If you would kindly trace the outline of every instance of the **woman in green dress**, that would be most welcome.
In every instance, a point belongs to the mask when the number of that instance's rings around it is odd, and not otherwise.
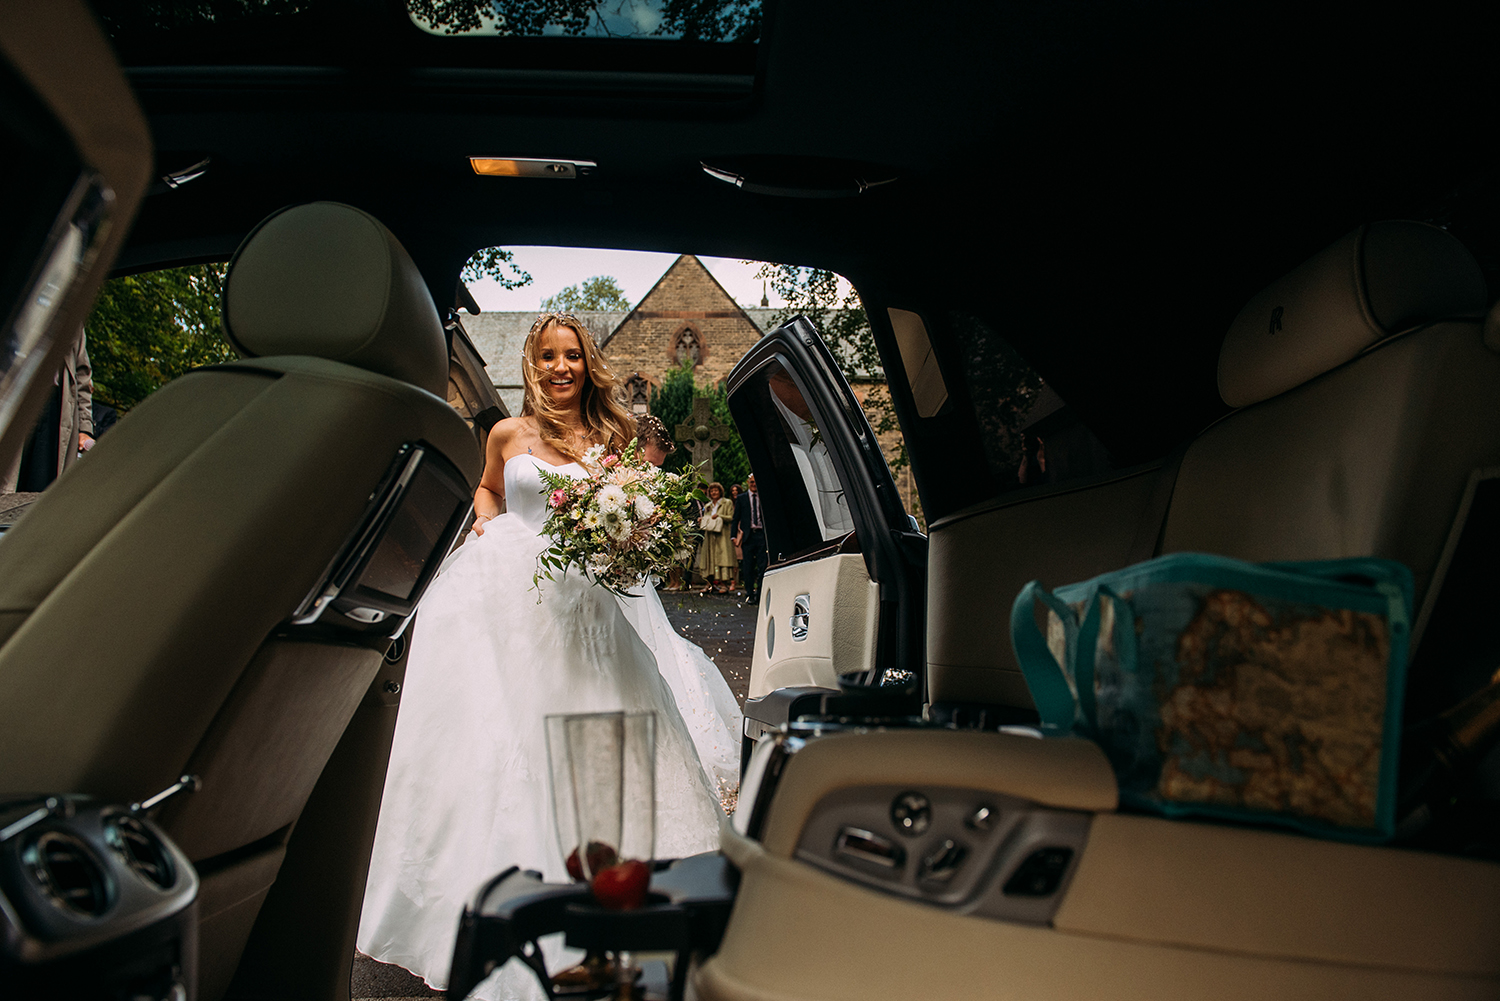
[[[709,586],[718,594],[728,593],[734,574],[735,562],[731,528],[734,515],[733,502],[726,497],[721,483],[713,482],[708,485],[708,498],[699,524],[704,534],[695,563],[695,569],[709,581]]]

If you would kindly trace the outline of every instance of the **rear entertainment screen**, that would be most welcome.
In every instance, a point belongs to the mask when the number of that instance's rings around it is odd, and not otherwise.
[[[420,465],[376,548],[356,583],[356,589],[371,591],[397,601],[407,601],[428,562],[443,555],[436,551],[445,538],[445,531],[457,508],[467,502],[439,472],[436,463],[425,461]]]

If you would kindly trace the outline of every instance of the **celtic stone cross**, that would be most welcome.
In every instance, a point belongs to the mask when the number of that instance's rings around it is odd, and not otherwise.
[[[694,466],[706,483],[714,480],[713,453],[721,443],[729,439],[731,432],[730,427],[718,421],[713,415],[711,398],[695,397],[692,410],[687,422],[677,425],[675,439],[686,446]]]

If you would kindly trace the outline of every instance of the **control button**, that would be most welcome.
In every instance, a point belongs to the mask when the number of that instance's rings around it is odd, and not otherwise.
[[[1036,850],[1024,860],[1004,886],[1003,891],[1007,896],[1046,897],[1055,893],[1073,855],[1073,849],[1064,847],[1050,847]]]
[[[949,882],[967,856],[967,849],[950,839],[943,839],[921,862],[919,873],[921,880],[944,883]]]
[[[976,806],[965,820],[965,826],[972,830],[979,832],[985,832],[990,831],[998,817],[998,811],[986,803]]]
[[[868,831],[851,827],[844,827],[837,837],[834,848],[836,854],[895,870],[905,862],[905,852],[900,846],[887,839]]]
[[[927,797],[917,792],[906,792],[897,796],[891,805],[891,820],[899,832],[907,836],[919,836],[926,832],[931,822],[931,806]]]

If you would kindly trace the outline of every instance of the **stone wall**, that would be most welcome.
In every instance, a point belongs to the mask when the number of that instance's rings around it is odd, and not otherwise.
[[[627,313],[616,311],[583,312],[578,315],[598,341],[605,357],[623,384],[638,376],[645,384],[636,386],[649,397],[649,389],[660,385],[663,376],[678,364],[679,350],[688,358],[696,347],[695,376],[700,383],[720,382],[762,335],[771,328],[776,309],[761,307],[744,308],[737,305],[695,256],[682,255],[634,309]],[[521,349],[537,312],[488,312],[474,317],[462,315],[462,321],[500,395],[512,414],[519,414],[522,400]],[[909,512],[914,510],[915,496],[909,467],[893,470],[899,492]],[[854,392],[863,401],[867,393],[885,394],[885,387],[852,375]],[[879,437],[888,461],[895,456],[900,432],[889,432]]]
[[[664,375],[684,358],[696,358],[695,375],[700,382],[714,383],[723,379],[763,333],[751,317],[730,297],[695,256],[683,254],[615,330],[601,348],[622,380],[638,375],[653,387],[660,384]]]

